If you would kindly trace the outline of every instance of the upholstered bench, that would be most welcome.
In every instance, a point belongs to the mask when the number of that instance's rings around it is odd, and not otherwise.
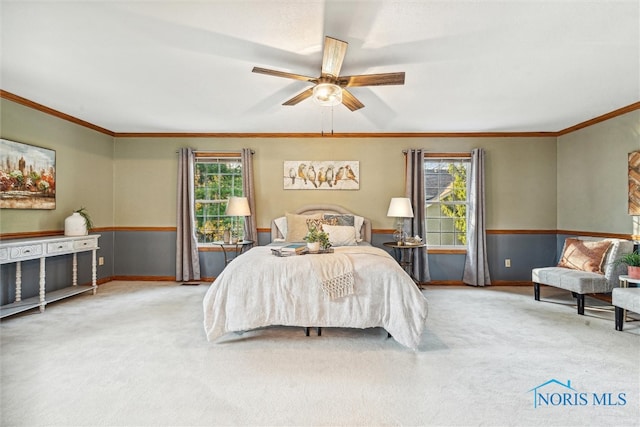
[[[633,242],[621,239],[604,239],[584,236],[566,239],[561,257],[558,266],[537,268],[532,270],[532,279],[534,286],[534,297],[536,301],[540,301],[540,284],[546,285],[570,291],[577,300],[577,311],[579,315],[584,315],[584,295],[591,293],[609,293],[619,285],[618,275],[626,274],[626,265],[615,262],[624,254],[633,252]]]
[[[615,308],[615,329],[618,331],[622,331],[624,322],[625,310],[632,311],[636,313],[640,313],[640,288],[614,288],[612,291],[612,303]]]

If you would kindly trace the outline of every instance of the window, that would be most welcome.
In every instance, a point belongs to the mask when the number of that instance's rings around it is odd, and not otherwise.
[[[468,205],[467,194],[467,175],[470,165],[470,154],[426,154],[424,162],[425,170],[426,234],[426,243],[430,246],[459,247],[466,247],[467,209]]]
[[[243,169],[240,153],[196,153],[194,173],[195,210],[196,232],[198,244],[204,244],[209,242],[222,240],[224,231],[229,229],[241,237],[244,226],[244,217],[231,217],[225,215],[227,200],[233,196],[243,196]]]

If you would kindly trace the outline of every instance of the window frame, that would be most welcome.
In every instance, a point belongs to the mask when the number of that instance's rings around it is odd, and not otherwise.
[[[434,245],[429,243],[429,222],[437,219],[442,220],[445,214],[441,214],[438,218],[428,216],[430,202],[433,198],[427,199],[427,190],[434,187],[427,187],[427,177],[428,171],[427,166],[427,162],[433,161],[448,160],[450,163],[463,162],[467,164],[465,182],[465,186],[468,192],[468,182],[471,163],[471,152],[430,152],[423,155],[423,159],[425,178],[425,234],[425,240],[430,252],[453,253],[457,253],[466,252],[468,247],[466,243],[455,243],[451,245],[442,244],[442,238],[440,238],[440,244]],[[466,194],[466,198],[464,202],[445,203],[450,205],[461,204],[465,206],[465,221],[468,220],[469,205],[468,194]],[[456,241],[456,235],[460,233],[453,231],[454,239]],[[442,237],[442,225],[438,232]],[[440,204],[442,203],[439,199],[436,203]],[[465,228],[465,234],[467,229]]]
[[[226,215],[224,214],[229,197],[236,196],[242,197],[244,194],[243,185],[245,172],[241,152],[217,152],[199,151],[194,153],[194,192],[193,196],[194,218],[194,232],[196,236],[197,244],[198,248],[207,248],[214,247],[213,242],[222,240],[222,234],[230,223],[235,231],[243,230],[245,218]],[[208,163],[238,163],[241,169],[241,174],[216,173],[219,176],[230,176],[232,181],[231,190],[228,194],[223,194],[218,191],[219,198],[196,198],[199,187],[198,183],[199,177],[198,164],[205,164]],[[216,209],[218,214],[210,214],[198,215],[198,204],[213,205],[217,205]],[[210,221],[216,221],[208,230],[212,230],[211,233],[203,233],[206,223]],[[233,182],[239,175],[240,181],[239,185],[234,186]],[[207,235],[212,236],[207,239]]]

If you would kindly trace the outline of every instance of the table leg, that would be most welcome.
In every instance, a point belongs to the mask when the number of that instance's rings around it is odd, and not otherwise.
[[[21,286],[22,278],[21,267],[21,263],[19,260],[16,264],[16,289],[15,302],[20,302],[21,300]]]
[[[45,268],[45,258],[40,258],[40,271],[39,286],[39,290],[40,312],[44,312],[46,303],[45,298],[45,279],[46,275]]]
[[[96,256],[96,252],[95,248],[92,252],[92,281],[93,294],[94,296],[97,292],[97,269]]]

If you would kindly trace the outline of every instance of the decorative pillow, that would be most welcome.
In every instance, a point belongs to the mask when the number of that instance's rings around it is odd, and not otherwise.
[[[286,213],[287,230],[286,241],[291,242],[304,242],[304,238],[308,232],[307,219],[319,219],[321,218],[320,214],[308,215],[302,215]]]
[[[355,228],[351,226],[341,226],[337,225],[335,226],[323,224],[323,230],[329,235],[329,240],[332,246],[353,246],[357,245],[355,234]]]
[[[287,233],[287,218],[285,216],[274,219],[274,222],[278,230],[282,236],[286,239]]]
[[[578,270],[603,274],[602,268],[607,252],[611,245],[611,241],[604,240],[602,241],[588,241],[571,238],[566,238],[563,253],[557,266]]]
[[[353,226],[355,230],[356,241],[358,242],[362,241],[361,233],[361,229],[364,222],[364,218],[360,216],[347,214],[324,214],[323,219],[335,219],[338,226]]]
[[[310,229],[313,227],[320,231],[323,231],[323,226],[326,225],[337,225],[337,220],[335,219],[307,219],[307,221],[306,221],[308,229]]]

